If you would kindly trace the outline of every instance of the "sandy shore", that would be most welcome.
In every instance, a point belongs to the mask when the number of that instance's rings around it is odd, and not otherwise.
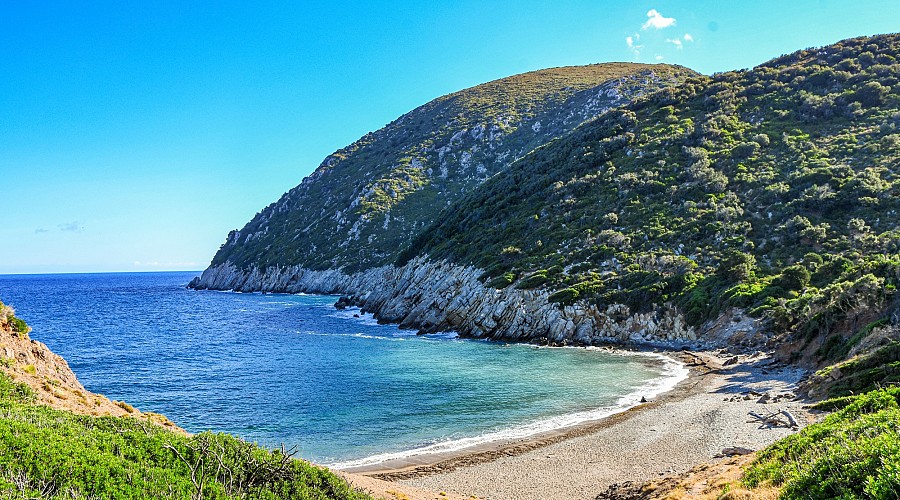
[[[357,471],[367,475],[426,490],[497,500],[593,499],[611,484],[626,481],[649,481],[668,475],[682,473],[699,464],[715,461],[724,449],[736,447],[757,450],[795,431],[786,427],[766,428],[749,418],[748,412],[764,413],[768,410],[787,410],[804,425],[814,418],[794,396],[795,385],[802,374],[798,369],[780,367],[764,356],[741,357],[737,363],[722,366],[731,356],[718,357],[714,352],[686,355],[691,362],[691,375],[674,389],[654,400],[599,421],[517,442],[492,444],[450,456],[431,457],[413,462],[385,464],[378,470]],[[759,402],[763,394],[770,400]]]

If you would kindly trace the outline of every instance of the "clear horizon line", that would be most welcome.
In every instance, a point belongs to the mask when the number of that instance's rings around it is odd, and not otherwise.
[[[72,275],[85,274],[123,274],[146,273],[174,273],[178,272],[191,273],[202,273],[204,269],[197,269],[195,270],[139,270],[117,271],[60,271],[38,272],[0,272],[0,276],[40,275],[53,275],[68,274]]]

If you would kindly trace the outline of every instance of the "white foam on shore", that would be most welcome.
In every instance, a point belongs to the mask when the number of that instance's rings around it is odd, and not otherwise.
[[[396,324],[379,324],[377,318],[376,319],[372,313],[363,313],[359,307],[348,307],[340,311],[336,309],[327,316],[349,320],[369,326],[378,326],[390,328],[394,330],[399,330]]]
[[[395,460],[401,460],[419,456],[455,452],[483,444],[526,438],[540,434],[567,428],[587,422],[599,420],[624,411],[639,404],[642,397],[652,398],[673,389],[676,385],[687,378],[689,370],[683,363],[665,355],[654,353],[640,353],[625,351],[611,351],[621,355],[657,358],[662,364],[664,375],[650,381],[640,388],[619,398],[615,405],[586,410],[542,419],[532,422],[471,437],[442,441],[432,444],[404,451],[384,453],[358,459],[322,465],[336,469],[348,469],[372,466]]]

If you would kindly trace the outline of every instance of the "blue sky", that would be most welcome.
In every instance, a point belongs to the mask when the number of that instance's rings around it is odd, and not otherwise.
[[[185,270],[204,269],[229,230],[237,228],[311,172],[326,155],[435,97],[497,78],[540,68],[614,61],[679,63],[704,73],[751,67],[781,54],[850,37],[900,31],[900,7],[893,1],[573,1],[300,2],[25,2],[7,0],[0,2],[0,170],[4,222],[0,227],[0,273]]]

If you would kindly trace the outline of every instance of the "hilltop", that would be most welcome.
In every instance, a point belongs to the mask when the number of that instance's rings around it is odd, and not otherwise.
[[[537,147],[573,129],[586,120],[638,96],[677,83],[696,73],[678,66],[614,63],[585,66],[554,68],[504,78],[435,99],[327,157],[309,177],[259,213],[239,231],[233,231],[213,259],[212,265],[228,263],[244,269],[299,265],[312,270],[339,268],[351,271],[392,263],[414,235],[436,220],[441,210]]]
[[[671,342],[697,346],[779,350],[784,359],[817,368],[874,349],[889,349],[877,359],[895,359],[900,237],[898,226],[900,137],[897,34],[852,39],[779,57],[752,69],[702,76],[674,68],[670,85],[655,85],[566,131],[531,138],[546,141],[517,160],[495,165],[500,172],[480,178],[437,204],[384,253],[367,238],[326,246],[306,240],[319,230],[290,218],[303,213],[320,221],[341,219],[330,208],[336,202],[344,212],[360,210],[361,199],[322,195],[353,185],[352,176],[337,184],[329,178],[350,168],[325,165],[251,223],[255,233],[233,233],[194,288],[341,293],[381,318],[426,331],[453,329],[467,336],[560,343]],[[382,138],[412,117],[475,93],[472,89],[422,107],[375,134]],[[869,374],[846,387],[869,387],[875,380]],[[302,199],[303,210],[290,210],[285,199]],[[299,251],[317,255],[313,260],[290,257]],[[474,88],[487,93],[502,88],[488,84]],[[368,256],[354,262],[344,249]],[[487,107],[467,123],[482,123]],[[333,249],[345,256],[336,260],[326,257]],[[872,360],[853,366],[870,371]],[[350,154],[346,166],[362,160]]]

